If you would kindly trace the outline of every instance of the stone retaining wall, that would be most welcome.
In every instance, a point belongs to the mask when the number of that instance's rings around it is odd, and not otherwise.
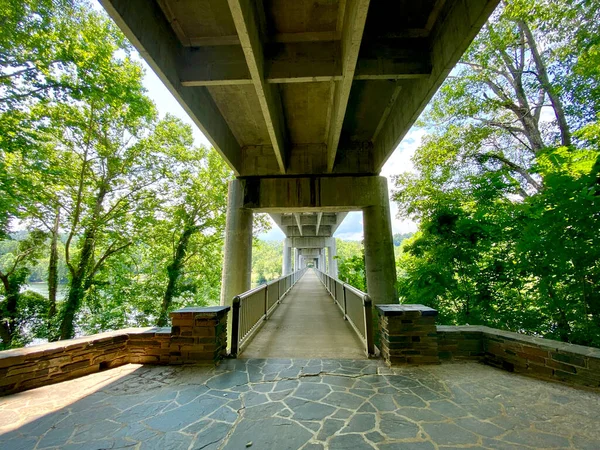
[[[174,326],[166,328],[131,328],[36,346],[16,349],[0,352],[0,395],[12,393],[64,381],[129,363],[150,364],[176,364],[204,362],[213,363],[225,356],[226,339],[225,334],[228,307],[213,307],[211,308],[185,308],[172,313]],[[178,321],[193,324],[188,332],[179,325]]]
[[[488,364],[510,371],[540,378],[596,388],[600,387],[600,349],[576,345],[504,331],[482,326],[438,326],[437,329],[440,360],[480,360]]]

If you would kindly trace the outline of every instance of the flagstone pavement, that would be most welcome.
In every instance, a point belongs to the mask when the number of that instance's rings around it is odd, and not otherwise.
[[[0,398],[0,449],[162,449],[271,449],[275,450],[362,449],[520,449],[543,448],[600,449],[600,393],[531,379],[475,363],[389,369],[378,360],[226,360],[217,368],[194,366],[165,367],[129,365],[70,381]]]

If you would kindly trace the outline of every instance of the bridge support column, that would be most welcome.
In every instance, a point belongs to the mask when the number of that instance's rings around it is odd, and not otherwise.
[[[300,251],[297,247],[295,250],[295,256],[294,271],[295,271],[299,270],[300,252]]]
[[[396,271],[389,202],[387,184],[387,179],[378,176],[377,183],[373,183],[372,200],[372,205],[363,208],[364,240],[367,291],[372,300],[373,305],[382,304],[398,303],[398,297],[396,291]]]
[[[228,198],[228,205],[226,221],[225,239],[221,295],[220,302],[222,306],[232,306],[234,297],[250,289],[251,285],[252,234],[253,214],[251,210],[243,207],[244,195],[243,184],[238,180],[233,180],[229,183]],[[228,349],[231,348],[231,312],[229,312],[229,319],[227,323]]]
[[[289,239],[285,239],[283,249],[283,260],[282,275],[287,275],[291,273],[292,257],[292,250]]]
[[[336,243],[336,239],[332,236],[328,241],[328,255],[329,275],[334,278],[338,277],[337,261],[335,258],[337,254]]]

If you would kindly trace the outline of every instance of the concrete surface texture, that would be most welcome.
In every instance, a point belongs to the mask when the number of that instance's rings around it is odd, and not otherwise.
[[[345,449],[528,449],[541,448],[599,449],[600,445],[598,417],[600,394],[523,377],[475,363],[389,369],[378,361],[275,359],[227,360],[217,369],[197,366],[161,367],[129,365],[74,380],[5,397],[0,400],[0,449],[28,449],[94,450],[122,448],[135,449],[227,449],[294,450]]]
[[[333,174],[377,174],[463,54],[497,4],[499,0],[431,0],[416,2],[400,1],[338,0],[274,0],[266,2],[198,0],[100,0],[102,5],[236,174],[242,177]]]
[[[241,355],[242,358],[330,358],[361,359],[366,358],[363,344],[347,321],[343,320],[342,314],[313,270],[309,269],[290,291]]]

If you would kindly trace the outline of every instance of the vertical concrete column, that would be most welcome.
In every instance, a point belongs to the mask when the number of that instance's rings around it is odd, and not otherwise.
[[[337,255],[336,244],[336,240],[333,236],[327,240],[328,245],[327,249],[328,255],[328,274],[333,277],[338,278],[337,261],[334,257]]]
[[[373,185],[373,191],[371,195],[373,202],[372,206],[364,207],[363,212],[365,263],[367,286],[367,291],[372,300],[373,305],[382,304],[398,303],[398,297],[396,291],[396,272],[388,192],[386,177],[377,177]]]
[[[292,250],[290,240],[289,238],[284,239],[283,252],[283,260],[282,275],[287,275],[291,273],[292,259],[292,254],[291,256]]]
[[[236,179],[229,182],[228,199],[228,205],[226,221],[225,239],[221,295],[220,302],[222,306],[232,306],[234,297],[250,289],[251,285],[252,234],[253,214],[251,210],[242,207],[244,196],[244,187],[242,182]],[[231,346],[231,312],[229,312],[230,317],[227,323],[228,350]]]
[[[295,258],[294,271],[300,270],[299,269],[300,251],[300,250],[301,249],[297,248],[295,250]]]

